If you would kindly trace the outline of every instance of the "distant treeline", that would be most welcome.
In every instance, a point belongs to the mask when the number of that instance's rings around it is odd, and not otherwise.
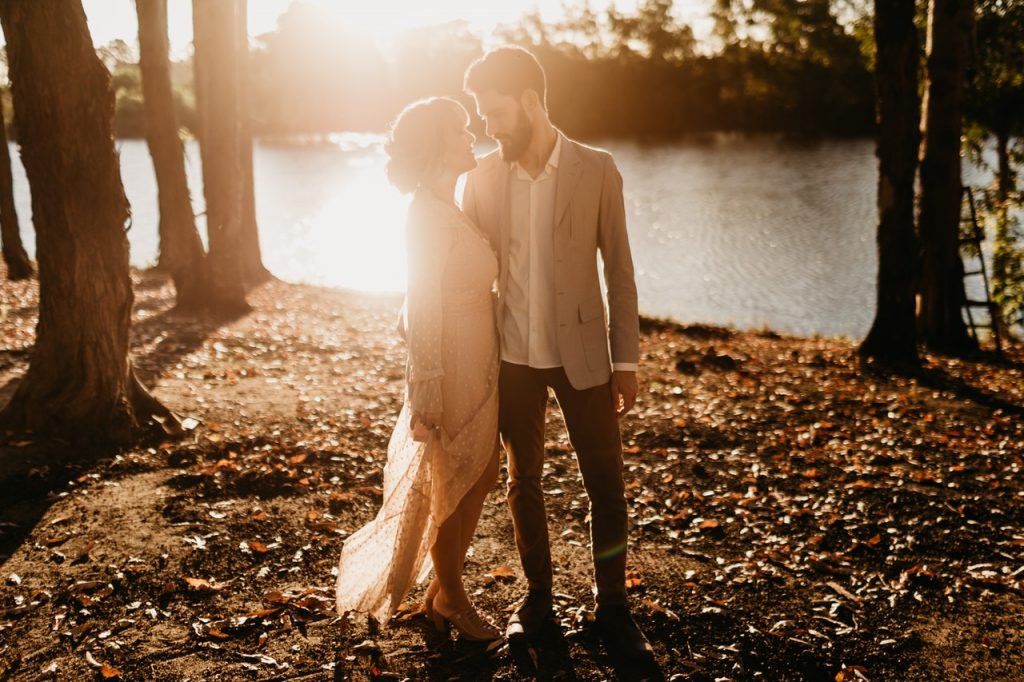
[[[690,28],[673,19],[671,0],[646,0],[633,15],[608,10],[598,14],[586,6],[568,9],[560,23],[543,22],[536,14],[499,30],[499,39],[531,48],[546,68],[549,78],[549,106],[554,121],[569,133],[584,138],[618,137],[661,138],[706,131],[767,131],[827,135],[870,135],[874,125],[874,95],[869,53],[861,46],[870,44],[870,26],[863,17],[845,16],[842,24],[829,0],[808,0],[786,17],[784,8],[750,15],[723,1],[714,5],[716,51],[699,50]],[[464,68],[483,51],[481,39],[460,22],[408,32],[399,38],[387,59],[368,38],[346,31],[323,6],[297,2],[282,16],[277,30],[259,37],[252,48],[249,91],[255,133],[262,136],[316,135],[338,131],[380,131],[410,100],[431,95],[460,96]],[[125,138],[145,135],[138,67],[114,46],[105,55],[114,75],[118,98],[116,132]],[[175,64],[180,123],[189,129],[193,121],[190,63]],[[741,32],[757,24],[757,40]]]

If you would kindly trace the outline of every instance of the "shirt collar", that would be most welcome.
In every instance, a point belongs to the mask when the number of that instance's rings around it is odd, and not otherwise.
[[[556,131],[556,142],[541,174],[537,176],[538,180],[543,177],[552,173],[558,167],[560,159],[562,143],[562,136],[560,132]],[[530,180],[535,180],[522,168],[518,162],[512,162],[512,168],[519,179]]]

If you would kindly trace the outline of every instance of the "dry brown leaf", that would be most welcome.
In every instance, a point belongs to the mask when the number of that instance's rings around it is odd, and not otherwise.
[[[113,679],[120,678],[122,674],[119,670],[113,667],[108,664],[104,663],[101,667],[99,672],[103,679]]]
[[[502,565],[493,569],[486,574],[496,579],[515,579],[516,575],[512,569],[506,565]]]
[[[205,579],[185,577],[183,579],[186,583],[191,591],[200,592],[212,592],[219,591],[223,587]]]

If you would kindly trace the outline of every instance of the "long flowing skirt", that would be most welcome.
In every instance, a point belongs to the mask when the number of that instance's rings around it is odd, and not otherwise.
[[[359,611],[369,613],[383,623],[393,614],[414,583],[424,581],[433,566],[428,552],[436,540],[438,528],[454,511],[497,452],[497,395],[498,349],[490,294],[445,309],[443,352],[445,371],[442,387],[444,404],[442,424],[425,443],[413,440],[410,424],[411,413],[406,399],[389,442],[387,463],[384,471],[383,504],[375,519],[346,539],[338,567],[337,592],[337,612]]]

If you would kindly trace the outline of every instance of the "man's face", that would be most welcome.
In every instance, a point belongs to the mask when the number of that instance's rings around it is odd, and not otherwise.
[[[474,94],[478,115],[484,120],[486,134],[498,143],[500,156],[504,161],[513,162],[521,158],[529,145],[532,137],[532,129],[531,122],[520,101],[515,97],[490,90],[482,93]]]

